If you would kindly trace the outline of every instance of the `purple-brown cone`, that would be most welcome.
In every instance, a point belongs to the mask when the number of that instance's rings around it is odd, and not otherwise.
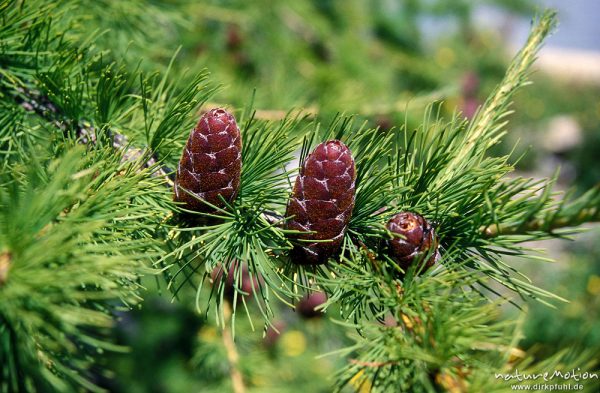
[[[212,207],[206,204],[202,200],[220,208],[224,206],[220,196],[227,202],[231,202],[236,196],[239,190],[241,173],[241,153],[242,145],[240,131],[233,116],[223,109],[212,109],[203,115],[191,133],[178,166],[174,189],[174,201],[183,202],[186,209],[206,213],[215,211]]]
[[[350,220],[355,199],[355,184],[356,174],[354,161],[348,148],[341,142],[337,140],[331,140],[318,145],[305,161],[302,166],[287,207],[286,217],[294,216],[286,223],[287,229],[303,231],[316,231],[311,233],[297,235],[297,239],[310,240],[331,240],[326,242],[303,242],[296,245],[291,253],[291,258],[294,263],[305,265],[321,264],[326,263],[327,259],[339,250],[348,224]]]
[[[402,237],[395,237],[388,242],[391,255],[405,271],[415,262],[420,262],[418,270],[421,274],[435,264],[439,257],[438,247],[439,243],[433,228],[427,220],[418,214],[410,212],[402,212],[397,214],[388,221],[387,228],[391,233],[402,235]]]

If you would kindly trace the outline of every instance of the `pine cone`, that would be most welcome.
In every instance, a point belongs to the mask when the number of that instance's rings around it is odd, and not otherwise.
[[[438,247],[439,243],[433,228],[426,219],[416,213],[408,212],[402,212],[397,214],[388,221],[387,225],[387,229],[393,233],[401,235],[404,237],[395,237],[391,240],[388,243],[392,257],[399,263],[400,267],[406,271],[414,262],[420,262],[418,270],[422,273],[435,264],[439,257]]]
[[[174,188],[174,201],[183,202],[185,208],[193,211],[209,213],[215,211],[212,207],[201,201],[203,200],[221,209],[224,205],[219,196],[223,197],[225,201],[230,202],[235,198],[239,190],[241,173],[241,153],[242,143],[239,129],[233,116],[222,109],[212,109],[201,117],[198,123],[191,133],[178,166]]]
[[[350,220],[355,199],[355,183],[356,175],[354,161],[348,148],[341,142],[336,139],[319,144],[305,161],[296,180],[292,194],[289,200],[286,213],[287,217],[294,216],[286,224],[287,229],[303,231],[315,231],[315,233],[299,234],[297,238],[305,240],[332,240],[325,242],[302,243],[295,246],[291,253],[292,262],[299,264],[324,264],[327,259],[338,251]]]

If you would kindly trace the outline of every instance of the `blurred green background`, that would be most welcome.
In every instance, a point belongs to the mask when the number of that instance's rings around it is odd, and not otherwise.
[[[514,0],[375,0],[324,0],[302,1],[268,0],[191,1],[179,0],[116,1],[100,0],[73,9],[75,41],[89,31],[98,46],[111,51],[112,60],[131,68],[195,73],[207,67],[213,83],[221,86],[212,103],[241,111],[251,100],[259,117],[280,118],[291,108],[326,122],[339,113],[352,114],[385,133],[395,126],[418,127],[427,104],[435,100],[444,117],[459,111],[469,119],[502,77],[512,55],[524,40],[531,18],[544,6],[558,6],[561,26],[540,54],[532,85],[517,95],[507,137],[495,150],[495,154],[513,154],[518,175],[537,177],[551,176],[558,167],[562,168],[558,183],[561,189],[574,184],[580,191],[600,182],[600,46],[600,28],[591,16],[600,14],[600,5],[594,0],[569,2]],[[221,392],[231,389],[230,368],[224,338],[210,309],[206,320],[197,314],[194,305],[172,300],[166,289],[158,289],[153,279],[146,283],[149,296],[141,308],[121,316],[116,332],[118,342],[130,346],[130,353],[107,355],[105,361],[114,374],[96,376],[102,385],[114,392]],[[330,392],[331,376],[341,361],[337,356],[316,357],[349,344],[342,330],[326,317],[336,318],[334,309],[325,317],[305,318],[282,305],[274,323],[280,332],[252,324],[240,312],[235,322],[241,372],[250,392]],[[576,242],[552,241],[541,244],[556,263],[517,261],[538,285],[569,299],[554,309],[535,303],[522,304],[528,311],[521,348],[534,348],[541,357],[560,348],[579,345],[600,350],[600,262],[599,229],[575,237]],[[250,301],[250,314],[259,314]],[[511,316],[517,311],[507,307],[506,313]],[[85,24],[76,18],[85,13]]]

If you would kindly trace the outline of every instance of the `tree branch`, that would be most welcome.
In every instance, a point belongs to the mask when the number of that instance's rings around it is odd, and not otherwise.
[[[0,253],[0,287],[2,286],[6,283],[11,265],[11,256],[10,252],[6,251],[4,251]]]
[[[552,214],[547,214],[541,217],[534,217],[527,221],[519,223],[501,223],[488,225],[481,228],[481,231],[485,238],[492,238],[504,235],[512,235],[525,234],[533,232],[542,232],[551,233],[558,229],[578,226],[585,223],[600,221],[600,183],[593,188],[575,200],[563,206],[559,206]]]
[[[349,362],[360,366],[369,367],[381,367],[391,365],[395,365],[399,363],[396,361],[375,362],[368,362],[362,361],[355,359],[350,359]]]
[[[230,305],[227,301],[223,303],[224,313],[224,318],[225,322],[223,328],[222,334],[223,344],[225,348],[230,367],[230,375],[232,382],[234,393],[245,393],[245,386],[243,381],[243,377],[239,369],[239,356],[233,338],[231,330],[227,325],[227,321],[231,319],[232,310]]]

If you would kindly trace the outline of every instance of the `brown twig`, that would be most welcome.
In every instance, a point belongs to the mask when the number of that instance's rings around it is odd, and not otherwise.
[[[558,229],[577,226],[589,222],[596,222],[600,220],[600,208],[596,207],[589,207],[581,210],[578,214],[571,216],[556,217],[550,220],[546,220],[542,218],[536,218],[524,223],[516,225],[493,224],[488,226],[483,226],[480,230],[486,238],[492,238],[503,235],[509,235],[528,234],[526,233],[541,231],[550,233]]]
[[[355,364],[366,367],[381,367],[389,365],[397,365],[398,363],[397,361],[377,362],[366,362],[360,361],[356,359],[349,359],[350,363]]]
[[[224,312],[224,320],[225,320],[222,332],[223,343],[226,350],[228,360],[230,367],[230,375],[234,393],[245,393],[245,386],[243,381],[243,377],[239,369],[239,356],[233,338],[231,330],[226,323],[231,320],[232,312],[230,304],[227,302],[223,302]]]
[[[0,253],[0,286],[3,286],[6,282],[8,280],[8,276],[11,265],[11,256],[10,252],[6,251],[4,251]]]

